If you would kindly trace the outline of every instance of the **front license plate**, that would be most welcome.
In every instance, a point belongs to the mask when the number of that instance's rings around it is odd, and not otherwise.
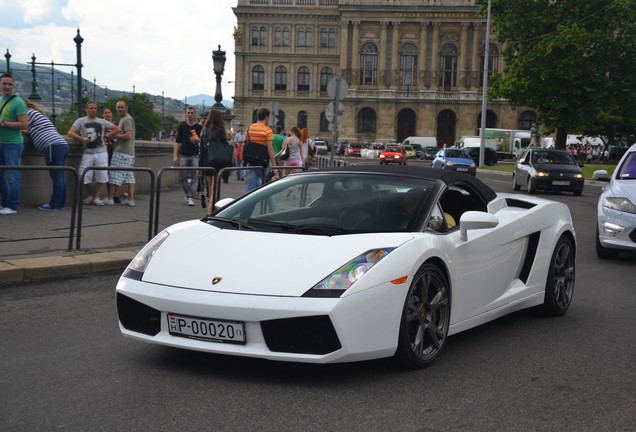
[[[570,185],[570,181],[568,181],[554,180],[556,181],[552,181],[552,185],[559,186],[568,186]]]
[[[245,344],[245,331],[243,322],[237,322],[205,319],[172,314],[167,314],[169,333],[172,335],[203,341]]]
[[[466,168],[457,168],[457,171],[462,172],[466,172],[469,170]]]

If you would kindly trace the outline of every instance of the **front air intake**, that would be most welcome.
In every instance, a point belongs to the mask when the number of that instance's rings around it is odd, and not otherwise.
[[[119,319],[124,328],[130,331],[141,333],[151,336],[158,334],[161,328],[160,320],[161,316],[161,312],[128,297],[120,293],[117,293],[117,308]]]
[[[262,331],[267,345],[270,350],[274,352],[282,352],[300,354],[324,355],[335,351],[341,348],[339,340],[330,318],[325,315],[321,316],[315,316],[268,320],[261,323]]]

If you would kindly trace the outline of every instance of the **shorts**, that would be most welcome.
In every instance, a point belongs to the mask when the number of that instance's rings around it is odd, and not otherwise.
[[[108,155],[106,151],[98,153],[83,153],[78,170],[78,174],[81,176],[85,169],[89,167],[108,167]],[[94,180],[98,183],[108,183],[108,172],[105,170],[88,170],[84,178],[84,184],[89,184]]]
[[[301,161],[297,159],[292,159],[294,160],[285,160],[284,162],[284,166],[287,167],[301,167]]]
[[[116,170],[109,172],[109,183],[119,186],[123,184],[134,184],[135,182],[134,171],[122,171]],[[132,167],[134,166],[135,156],[119,152],[114,152],[111,161],[111,167],[121,168]]]

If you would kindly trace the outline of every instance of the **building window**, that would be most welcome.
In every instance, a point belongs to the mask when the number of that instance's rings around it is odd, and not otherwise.
[[[329,129],[329,123],[327,119],[326,118],[325,112],[321,112],[320,116],[319,131],[322,132],[327,132]]]
[[[320,34],[320,48],[334,48],[335,46],[336,30],[333,28],[328,29],[323,27]]]
[[[299,91],[309,91],[310,87],[310,75],[309,68],[308,68],[304,66],[299,68],[298,72],[297,89]]]
[[[336,31],[334,28],[330,28],[332,29],[329,29],[328,42],[328,47],[331,48],[335,48],[336,44]]]
[[[376,46],[372,43],[367,43],[362,46],[360,62],[360,76],[359,85],[377,85],[377,71],[378,51]]]
[[[458,50],[456,46],[452,44],[447,44],[442,47],[441,51],[440,74],[439,86],[445,91],[450,91],[456,87],[457,77]]]
[[[275,30],[275,40],[274,45],[277,46],[289,46],[289,28],[287,27],[276,27]]]
[[[399,85],[404,86],[415,86],[416,84],[417,73],[418,51],[414,44],[405,44],[400,50],[400,62],[399,81]]]
[[[312,29],[308,27],[309,28],[304,28],[300,27],[302,28],[298,28],[297,35],[297,46],[300,47],[311,47],[312,45]]]
[[[281,126],[281,127],[284,132],[285,128],[285,113],[283,110],[279,110],[277,115],[276,116],[278,120],[275,126]]]
[[[252,90],[264,90],[264,69],[262,66],[258,65],[253,67],[252,72]]]
[[[307,127],[307,112],[305,111],[299,111],[298,114],[297,123],[297,127],[301,129]]]
[[[325,67],[321,69],[320,76],[320,91],[322,92],[326,92],[328,83],[333,79],[333,72],[331,68],[329,67]]]
[[[257,121],[257,114],[258,110],[256,109],[254,109],[252,113],[252,123],[256,123]]]
[[[287,69],[283,66],[278,66],[275,70],[275,78],[274,89],[277,90],[287,90]]]
[[[359,112],[358,119],[358,133],[376,133],[376,114],[374,110],[370,108],[364,108]]]
[[[532,111],[523,111],[519,117],[518,122],[518,129],[525,130],[530,130],[532,126],[537,120],[537,114]]]
[[[255,46],[266,46],[267,38],[267,33],[265,25],[260,27],[256,26],[252,26],[252,45]]]
[[[496,45],[490,43],[489,47],[488,66],[488,76],[498,72],[499,68],[499,50]],[[482,86],[484,78],[484,70],[485,48],[485,44],[481,49],[480,74],[480,78],[479,85]]]

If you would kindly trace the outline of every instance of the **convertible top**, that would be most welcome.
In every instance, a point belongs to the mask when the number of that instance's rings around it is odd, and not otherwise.
[[[318,172],[363,173],[404,176],[414,177],[434,181],[441,181],[447,185],[458,184],[462,183],[468,185],[474,190],[481,195],[485,202],[489,202],[496,198],[496,192],[487,185],[474,177],[470,175],[453,171],[425,167],[411,166],[366,165],[359,166],[328,167],[309,171],[310,172]]]

